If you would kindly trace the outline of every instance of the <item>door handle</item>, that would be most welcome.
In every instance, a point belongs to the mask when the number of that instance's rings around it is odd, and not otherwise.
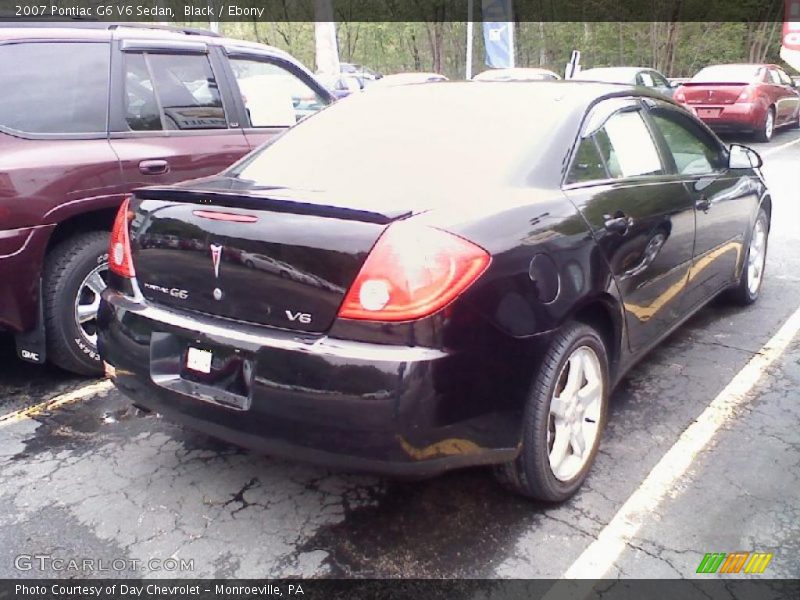
[[[695,205],[696,209],[707,213],[711,206],[710,202],[706,196],[701,196],[697,201]]]
[[[607,231],[623,235],[626,234],[634,222],[633,220],[620,211],[618,211],[613,215],[604,215],[604,226]]]
[[[138,164],[139,170],[142,174],[148,175],[167,174],[170,170],[169,162],[165,160],[143,160]]]

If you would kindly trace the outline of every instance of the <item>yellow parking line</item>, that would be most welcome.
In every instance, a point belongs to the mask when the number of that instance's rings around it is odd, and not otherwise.
[[[18,410],[0,417],[0,427],[25,420],[68,404],[79,401],[93,395],[110,390],[114,385],[108,380],[102,380],[54,397],[48,400],[27,408]]]

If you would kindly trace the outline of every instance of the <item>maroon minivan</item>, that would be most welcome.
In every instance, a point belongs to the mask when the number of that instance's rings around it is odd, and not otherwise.
[[[246,153],[332,101],[332,96],[300,63],[282,51],[267,46],[218,37],[206,31],[125,24],[87,23],[63,25],[7,23],[0,25],[0,309],[0,328],[14,332],[19,357],[42,364],[45,360],[82,375],[102,372],[96,349],[96,314],[106,279],[108,232],[124,195],[136,187],[177,182],[218,173]]]

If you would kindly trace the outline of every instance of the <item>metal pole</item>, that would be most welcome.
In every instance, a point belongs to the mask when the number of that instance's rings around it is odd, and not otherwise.
[[[508,0],[508,16],[510,20],[508,24],[509,30],[508,40],[509,48],[510,67],[514,69],[515,65],[515,22],[513,12],[513,0]]]
[[[473,29],[474,25],[473,18],[473,4],[474,0],[468,0],[467,29],[466,63],[465,78],[469,81],[472,77],[473,49]]]

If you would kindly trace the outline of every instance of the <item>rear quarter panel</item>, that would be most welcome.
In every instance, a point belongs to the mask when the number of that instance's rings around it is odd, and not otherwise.
[[[0,277],[3,281],[4,295],[0,307],[0,322],[13,331],[26,331],[34,326],[37,318],[39,283],[46,249],[55,226],[65,220],[91,211],[116,207],[120,203],[123,193],[118,162],[106,139],[78,140],[27,140],[0,132],[0,237],[13,231],[30,230],[32,235],[24,237],[25,243],[11,253],[0,256]]]
[[[85,198],[101,198],[123,194],[118,160],[106,139],[72,140],[58,140],[54,139],[28,140],[0,133],[0,196],[3,200],[3,212],[0,216],[0,228],[7,229],[53,224],[80,211],[78,204]],[[119,202],[118,198],[108,202]]]
[[[521,188],[509,192],[505,201],[484,197],[471,204],[480,208],[449,214],[440,210],[421,216],[420,220],[471,240],[492,254],[492,263],[484,275],[465,293],[464,300],[486,317],[497,329],[514,338],[526,338],[549,332],[557,328],[581,307],[601,297],[615,304],[616,287],[605,260],[602,256],[584,219],[561,191]]]

